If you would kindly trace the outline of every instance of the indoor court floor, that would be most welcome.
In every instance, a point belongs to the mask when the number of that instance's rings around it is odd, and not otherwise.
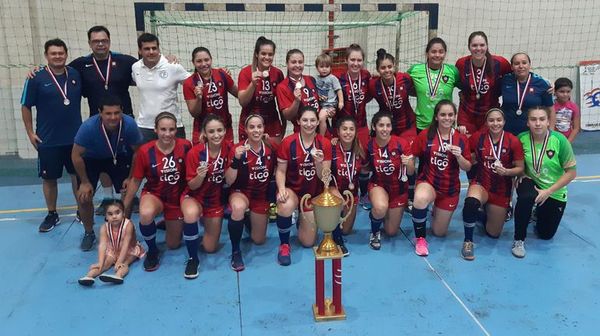
[[[81,252],[78,247],[84,228],[77,222],[73,222],[75,210],[69,184],[59,184],[62,223],[49,233],[38,233],[38,225],[46,214],[40,184],[4,186],[0,190],[0,335],[209,335],[596,335],[600,322],[597,314],[600,309],[600,199],[598,191],[600,187],[599,155],[577,155],[578,178],[569,187],[569,200],[563,220],[554,239],[550,241],[536,240],[531,224],[526,242],[527,256],[522,260],[510,255],[514,222],[507,222],[500,240],[491,240],[476,230],[476,259],[470,262],[462,259],[459,253],[463,237],[461,207],[455,212],[447,238],[434,238],[429,234],[430,256],[425,258],[415,255],[412,243],[413,233],[411,218],[405,214],[401,224],[402,231],[397,237],[384,237],[380,252],[368,248],[368,214],[363,209],[359,211],[354,233],[346,237],[351,256],[343,259],[343,303],[348,318],[342,321],[315,323],[312,314],[314,299],[314,259],[312,249],[301,248],[292,232],[292,266],[282,267],[276,263],[278,241],[275,223],[270,224],[267,244],[255,247],[245,237],[242,246],[247,270],[234,273],[229,266],[230,246],[226,225],[223,225],[220,250],[211,256],[201,252],[200,277],[195,280],[185,280],[183,274],[187,253],[185,247],[166,252],[162,232],[158,238],[162,252],[161,267],[153,273],[144,272],[141,262],[134,263],[122,286],[107,285],[99,281],[91,288],[83,288],[76,282],[97,259],[97,252]]]

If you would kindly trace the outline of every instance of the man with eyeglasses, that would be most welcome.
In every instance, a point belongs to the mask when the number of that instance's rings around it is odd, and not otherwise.
[[[88,43],[93,53],[80,57],[72,61],[69,65],[74,68],[80,73],[83,83],[83,96],[87,98],[91,116],[99,113],[99,103],[102,97],[108,94],[115,95],[121,99],[123,106],[123,113],[133,116],[132,104],[128,88],[132,85],[131,74],[131,66],[138,60],[130,55],[121,54],[110,50],[111,43],[109,30],[103,26],[94,26],[87,31]]]
[[[93,26],[87,31],[88,41],[92,53],[73,60],[69,65],[77,70],[81,74],[83,84],[82,95],[87,98],[90,111],[90,117],[99,113],[99,104],[102,98],[108,94],[118,96],[121,100],[123,113],[133,117],[133,112],[131,98],[128,89],[133,83],[131,77],[131,67],[138,60],[130,55],[121,54],[110,50],[111,43],[109,30],[103,26]],[[103,199],[96,211],[96,215],[104,215],[106,206],[114,197],[113,187],[110,179],[102,173],[100,180],[103,192]]]

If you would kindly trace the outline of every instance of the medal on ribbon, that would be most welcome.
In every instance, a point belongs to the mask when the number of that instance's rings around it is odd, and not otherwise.
[[[475,89],[476,95],[476,99],[480,99],[481,97],[481,87],[483,82],[485,70],[487,59],[484,59],[484,63],[481,71],[481,75],[479,76],[479,80],[477,80],[476,72],[473,64],[472,59],[470,64],[471,68],[471,73]]]
[[[428,89],[431,102],[435,99],[444,70],[444,64],[442,64],[442,65],[437,76],[435,83],[433,83],[431,73],[431,71],[428,64],[425,64],[426,75],[427,79]]]
[[[63,87],[60,86],[55,76],[48,66],[46,69],[55,85],[63,98],[63,104],[66,106],[70,105],[70,101],[67,97],[68,91],[67,85],[68,81],[68,69],[65,68],[65,71],[66,79]]]
[[[104,89],[108,91],[108,87],[111,69],[112,60],[111,53],[109,53],[108,58],[108,60],[106,70],[106,77],[103,75],[95,58],[93,56],[92,59],[93,63],[95,67],[96,71],[104,85]]]
[[[517,98],[518,108],[516,112],[517,117],[518,116],[522,115],[523,111],[522,108],[525,98],[526,94],[527,94],[531,78],[531,72],[528,76],[528,78],[524,89],[522,94],[520,90],[520,85],[518,80],[516,80],[516,84]]]
[[[550,133],[550,131],[547,131],[542,144],[539,155],[535,148],[535,143],[532,135],[530,132],[530,142],[532,154],[532,162],[533,166],[534,174],[539,177],[541,173],[541,169],[545,152],[547,147],[548,142]]]
[[[497,151],[490,133],[489,135],[488,133],[488,138],[490,143],[491,151],[492,149],[492,154],[495,160],[491,165],[491,169],[495,170],[495,168],[502,167],[502,164],[500,159],[503,143],[504,135],[504,131],[502,131],[499,142],[498,143],[498,147]]]
[[[121,120],[119,123],[119,128],[116,142],[115,147],[113,147],[105,127],[103,123],[101,121],[101,126],[105,139],[113,160],[113,163],[116,167],[117,163],[118,145],[119,144],[122,128],[123,121]]]
[[[353,104],[355,115],[359,114],[358,113],[358,107],[359,103],[355,92],[354,85],[351,78],[349,73],[347,73],[348,83],[349,83]],[[358,95],[359,97],[362,92],[361,88],[362,84],[361,75],[359,71],[357,86]]]

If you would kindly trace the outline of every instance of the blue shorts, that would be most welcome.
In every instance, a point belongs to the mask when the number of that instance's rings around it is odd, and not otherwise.
[[[112,158],[100,159],[84,158],[84,162],[86,167],[86,172],[88,179],[93,187],[96,187],[101,173],[106,173],[110,178],[113,184],[114,189],[116,193],[121,193],[121,189],[124,181],[129,175],[132,162],[132,157],[127,155],[122,155],[117,158],[117,163],[115,166]]]
[[[71,158],[72,145],[64,145],[66,146],[44,147],[38,147],[38,176],[46,180],[55,180],[62,177],[63,167],[67,170],[68,174],[74,175],[76,173]]]

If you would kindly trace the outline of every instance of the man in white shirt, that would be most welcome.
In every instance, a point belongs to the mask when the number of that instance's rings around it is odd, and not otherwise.
[[[158,36],[148,33],[144,33],[138,37],[138,48],[142,59],[133,64],[132,69],[132,78],[138,88],[140,95],[140,109],[138,118],[136,120],[141,133],[145,142],[158,138],[154,132],[155,124],[154,126],[155,117],[161,112],[169,112],[173,114],[177,117],[177,137],[185,138],[185,130],[182,122],[180,108],[179,110],[177,91],[178,85],[183,83],[190,75],[181,64],[170,63],[160,52]]]

